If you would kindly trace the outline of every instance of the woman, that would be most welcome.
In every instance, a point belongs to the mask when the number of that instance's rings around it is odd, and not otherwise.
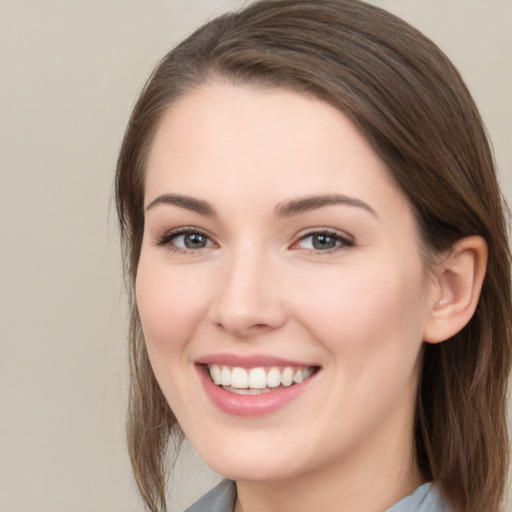
[[[510,366],[510,272],[505,220],[491,153],[479,114],[457,71],[435,45],[399,19],[375,7],[352,0],[264,0],[206,24],[165,57],[144,88],[128,126],[118,162],[116,194],[132,308],[130,339],[132,380],[128,437],[133,468],[142,496],[151,511],[165,510],[166,449],[169,439],[186,436],[209,466],[228,479],[189,510],[279,511],[283,510],[418,511],[499,511],[509,459],[504,399]]]

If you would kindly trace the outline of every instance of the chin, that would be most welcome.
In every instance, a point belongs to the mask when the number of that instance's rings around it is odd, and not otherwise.
[[[285,480],[294,476],[294,473],[289,468],[283,467],[283,464],[269,464],[268,460],[262,461],[261,457],[254,461],[242,460],[238,457],[233,460],[220,461],[216,460],[213,464],[206,463],[212,470],[224,477],[236,481],[247,481],[264,483],[265,482],[275,482],[281,480]]]
[[[285,480],[306,471],[307,460],[299,458],[296,450],[288,451],[280,449],[275,444],[271,446],[261,446],[262,443],[246,444],[234,443],[228,446],[222,443],[210,442],[207,447],[197,446],[196,449],[203,460],[212,470],[224,477],[237,481],[267,482]],[[215,445],[216,449],[212,449]]]

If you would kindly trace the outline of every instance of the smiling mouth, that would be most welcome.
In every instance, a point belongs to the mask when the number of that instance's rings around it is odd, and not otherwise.
[[[279,367],[255,367],[250,369],[215,364],[211,365],[206,365],[207,372],[212,380],[216,385],[229,392],[237,394],[248,395],[258,395],[293,386],[306,380],[319,370],[319,367],[293,367],[289,366]]]

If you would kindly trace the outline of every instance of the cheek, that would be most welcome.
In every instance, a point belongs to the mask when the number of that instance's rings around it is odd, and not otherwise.
[[[321,291],[313,287],[308,288],[317,292],[305,295],[301,306],[303,313],[301,317],[307,319],[310,330],[314,331],[315,337],[332,352],[363,359],[371,355],[374,360],[375,352],[380,352],[379,357],[393,357],[398,351],[410,349],[416,352],[421,342],[423,320],[422,318],[423,286],[421,271],[402,272],[404,270],[380,263],[373,272],[371,265],[360,269],[354,267],[324,280],[328,285]],[[380,272],[381,268],[386,268],[386,273]]]
[[[186,344],[192,335],[193,331],[205,314],[204,299],[205,295],[204,290],[199,284],[205,281],[195,279],[190,275],[175,269],[171,271],[168,267],[141,255],[138,270],[136,284],[136,300],[145,338],[149,351],[160,350],[171,351]]]

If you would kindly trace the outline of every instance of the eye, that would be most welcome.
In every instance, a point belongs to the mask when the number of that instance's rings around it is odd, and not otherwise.
[[[322,251],[325,252],[330,252],[345,248],[354,246],[354,241],[348,237],[337,232],[333,232],[328,230],[321,230],[323,231],[311,232],[301,237],[297,242],[293,244],[292,249],[303,249],[318,252]]]
[[[180,250],[184,251],[193,250],[198,250],[213,246],[215,245],[209,236],[200,230],[189,228],[179,228],[181,229],[171,231],[167,233],[158,240],[157,245],[162,246],[167,246],[173,250]]]

